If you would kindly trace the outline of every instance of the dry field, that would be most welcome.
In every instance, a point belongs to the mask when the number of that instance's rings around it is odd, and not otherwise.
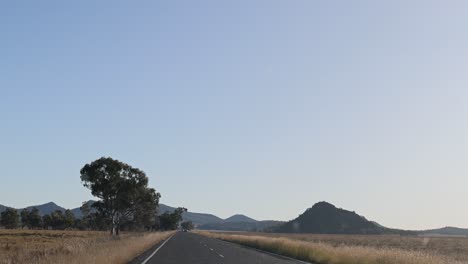
[[[468,238],[400,236],[394,235],[326,235],[304,234],[283,234],[232,232],[205,232],[199,231],[201,234],[237,243],[306,261],[310,261],[322,264],[449,264],[468,263]]]
[[[0,264],[31,263],[31,264],[62,263],[72,264],[77,263],[126,263],[142,253],[156,243],[168,237],[173,232],[151,233],[131,233],[123,234],[118,238],[111,238],[107,232],[83,231],[57,231],[35,230],[0,230]]]

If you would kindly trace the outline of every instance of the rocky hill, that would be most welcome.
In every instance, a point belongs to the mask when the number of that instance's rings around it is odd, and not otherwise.
[[[332,234],[374,234],[383,233],[386,229],[373,222],[369,221],[365,218],[353,212],[338,208],[331,204],[326,202],[318,202],[299,216],[297,218],[275,228],[271,231],[277,232],[292,233],[309,233]]]

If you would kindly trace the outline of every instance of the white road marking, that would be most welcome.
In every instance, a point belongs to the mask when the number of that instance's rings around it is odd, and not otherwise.
[[[276,256],[280,258],[287,259],[297,263],[306,264],[314,264],[310,262],[307,262],[292,258],[282,255],[259,249],[252,247],[239,244],[233,242],[216,239],[216,240],[230,244],[239,246],[240,245],[242,246],[258,252],[260,252],[269,255]]]
[[[211,249],[210,247],[210,251],[213,251],[212,247]]]
[[[222,258],[223,258],[225,257],[221,254],[217,254]]]
[[[144,260],[141,264],[146,264],[160,249],[172,238],[175,234],[171,236],[160,245],[148,258]]]

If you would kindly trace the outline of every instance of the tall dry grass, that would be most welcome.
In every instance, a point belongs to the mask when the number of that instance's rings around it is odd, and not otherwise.
[[[368,246],[334,245],[323,242],[314,242],[281,237],[264,236],[260,234],[254,235],[251,234],[247,235],[224,233],[206,232],[199,232],[200,234],[215,238],[240,244],[270,252],[290,257],[301,260],[323,264],[460,264],[468,262],[456,260],[450,257],[421,251],[407,250],[395,248],[375,247]]]
[[[378,248],[390,248],[408,250],[428,253],[429,254],[442,255],[462,261],[468,262],[468,237],[454,237],[447,236],[443,237],[439,236],[435,237],[421,236],[382,235],[354,235],[332,234],[292,234],[262,233],[261,236],[276,237],[283,237],[295,240],[299,240],[311,242],[321,242],[335,246],[341,246],[345,245],[352,246],[358,246]],[[242,235],[257,235],[260,233],[250,232],[252,233],[243,232]]]
[[[35,264],[58,263],[76,264],[81,263],[107,263],[111,264],[127,263],[137,256],[141,254],[155,244],[169,237],[174,232],[142,233],[122,234],[119,238],[110,237],[107,233],[101,232],[65,231],[12,231],[0,230],[0,264],[5,264],[28,263]]]

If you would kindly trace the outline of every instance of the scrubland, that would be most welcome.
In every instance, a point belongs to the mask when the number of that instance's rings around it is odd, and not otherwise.
[[[324,264],[457,264],[468,263],[468,238],[402,236],[394,235],[327,235],[305,234],[286,234],[230,232],[212,232],[198,231],[200,234],[232,242],[301,260]]]
[[[5,264],[28,263],[34,264],[57,263],[77,264],[80,263],[127,263],[134,258],[142,253],[156,243],[165,239],[170,236],[173,232],[135,233],[125,233],[117,238],[109,236],[108,232],[84,231],[59,231],[37,230],[0,230],[0,264]]]

